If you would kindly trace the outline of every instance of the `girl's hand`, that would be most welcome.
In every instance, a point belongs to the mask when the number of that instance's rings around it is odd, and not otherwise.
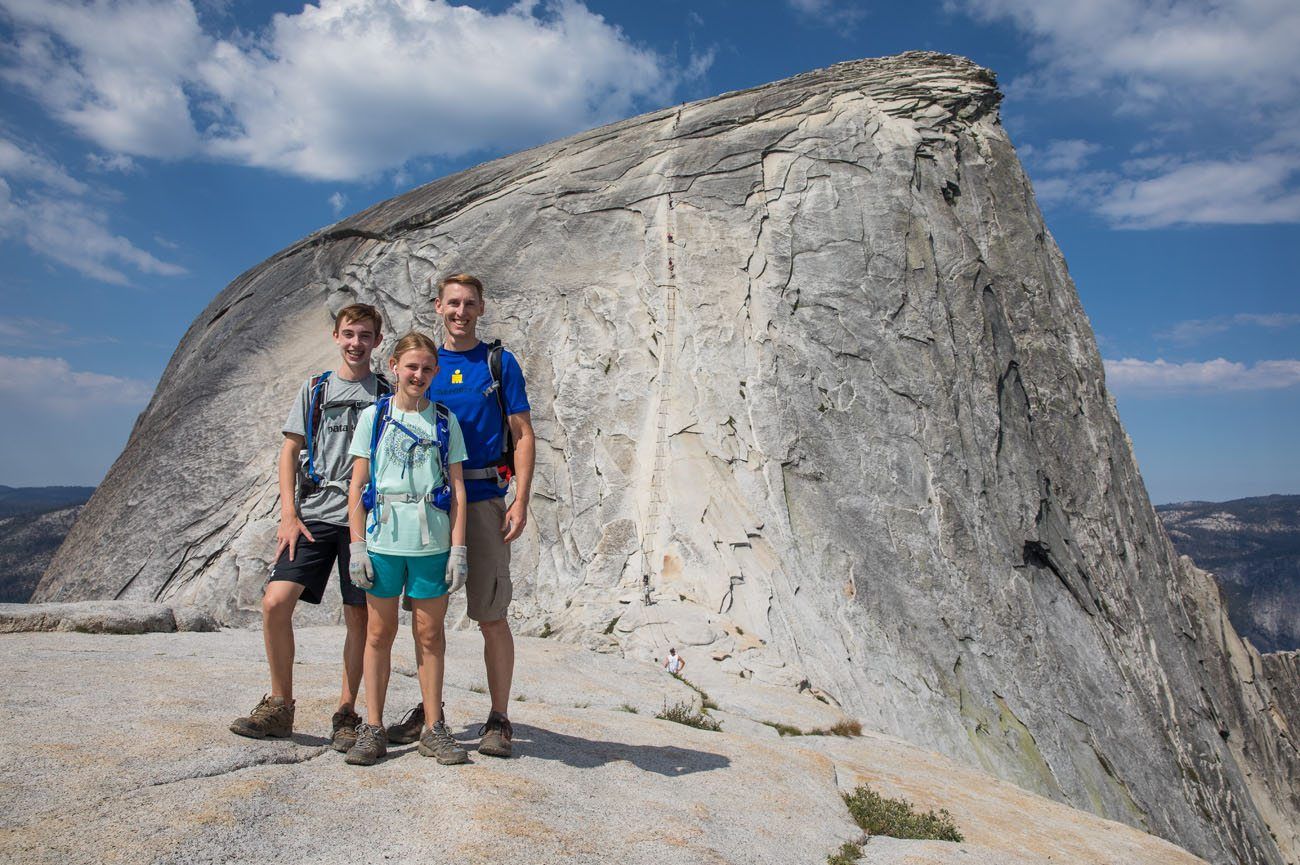
[[[349,578],[354,585],[364,590],[371,590],[374,585],[374,579],[373,566],[369,558],[367,545],[366,541],[350,542],[349,573]]]
[[[449,585],[448,594],[452,594],[464,587],[468,575],[467,552],[467,546],[459,545],[450,548],[447,570],[447,578]]]

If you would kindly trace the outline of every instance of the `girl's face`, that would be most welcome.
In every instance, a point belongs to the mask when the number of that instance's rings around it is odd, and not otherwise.
[[[422,396],[438,372],[437,356],[421,349],[409,349],[397,357],[390,359],[390,368],[397,381],[399,390],[411,397]]]

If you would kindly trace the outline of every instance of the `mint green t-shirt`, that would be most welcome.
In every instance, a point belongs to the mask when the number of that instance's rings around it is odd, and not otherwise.
[[[375,476],[378,492],[383,495],[409,494],[419,496],[430,493],[443,483],[435,437],[437,419],[431,402],[422,412],[407,412],[391,407],[391,418],[408,428],[427,443],[411,447],[415,440],[392,423],[386,424],[376,450]],[[401,502],[386,501],[381,504],[381,519],[372,530],[367,516],[367,542],[369,550],[378,553],[412,556],[433,555],[447,551],[450,546],[450,527],[448,514],[425,501]],[[371,405],[360,413],[349,451],[352,456],[369,459],[371,437],[378,407]],[[450,414],[448,464],[466,460],[466,450],[460,426],[455,415]],[[427,546],[421,540],[420,509],[425,509],[429,539]]]

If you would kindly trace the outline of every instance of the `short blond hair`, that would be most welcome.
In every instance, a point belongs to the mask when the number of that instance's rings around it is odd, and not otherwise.
[[[438,348],[433,339],[422,333],[411,331],[399,338],[390,356],[390,360],[396,363],[405,352],[413,350],[423,350],[432,354],[436,361],[438,357]]]
[[[482,281],[478,278],[472,275],[465,273],[458,273],[443,278],[439,284],[437,296],[439,300],[442,298],[445,288],[451,284],[461,284],[469,286],[474,289],[480,302],[482,302],[484,295],[484,287]]]

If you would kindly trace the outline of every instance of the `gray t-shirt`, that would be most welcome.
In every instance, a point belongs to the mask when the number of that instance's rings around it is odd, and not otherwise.
[[[315,469],[323,484],[313,491],[306,487],[308,458],[307,448],[303,447],[297,482],[298,511],[302,521],[319,521],[337,525],[347,525],[347,491],[353,460],[348,451],[357,421],[362,410],[376,401],[379,381],[374,372],[362,381],[347,381],[332,372],[321,395],[323,410],[320,424],[313,432],[315,455]],[[303,384],[284,424],[283,431],[305,437],[311,398],[311,381],[307,380]]]

